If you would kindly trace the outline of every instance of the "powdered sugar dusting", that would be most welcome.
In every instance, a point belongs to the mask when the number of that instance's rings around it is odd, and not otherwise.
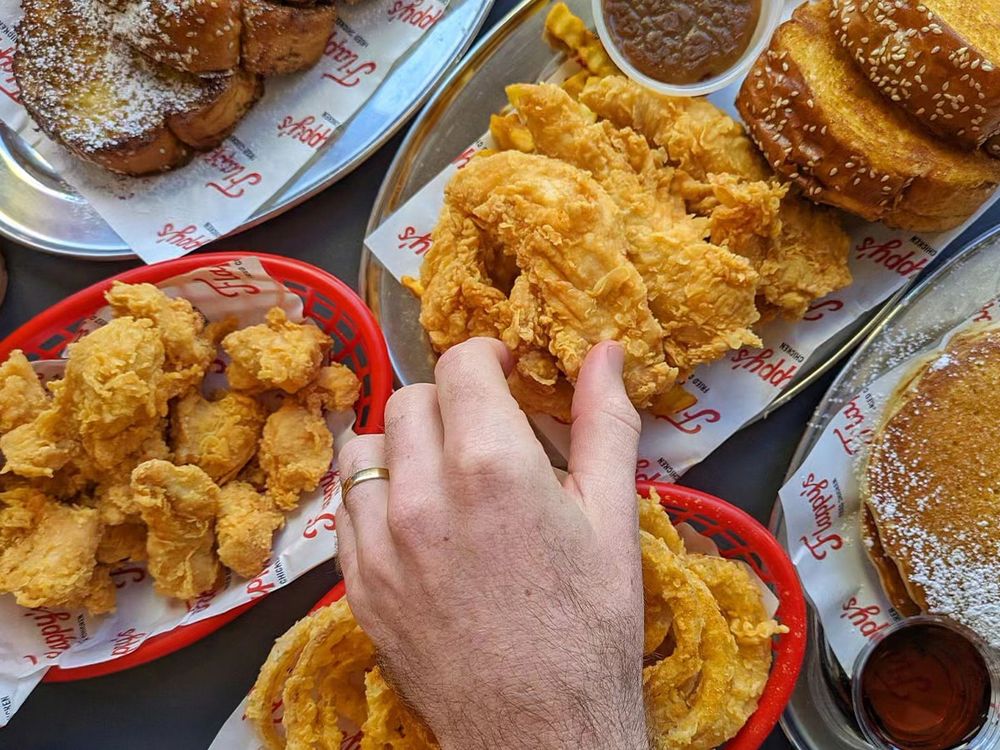
[[[111,33],[114,11],[93,0],[55,0],[51,2],[25,2],[25,18],[20,27],[19,52],[27,62],[18,70],[24,100],[47,130],[52,130],[67,144],[86,153],[121,146],[148,136],[164,125],[167,116],[199,106],[206,102],[207,86],[192,76],[173,74],[159,68],[123,43],[114,39]]]
[[[867,472],[869,498],[886,552],[894,559],[929,612],[951,617],[969,626],[996,647],[1000,647],[1000,536],[997,531],[1000,514],[1000,433],[994,413],[984,401],[1000,382],[997,361],[1000,350],[1000,333],[995,328],[984,335],[968,337],[956,336],[947,351],[928,361],[923,372],[903,396],[900,408],[883,428],[876,443]]]

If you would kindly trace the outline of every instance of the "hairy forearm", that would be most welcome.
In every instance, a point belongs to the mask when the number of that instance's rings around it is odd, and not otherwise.
[[[438,730],[438,737],[443,750],[504,750],[512,748],[529,748],[545,750],[648,750],[649,746],[642,699],[629,701],[613,695],[597,698],[563,695],[564,700],[555,700],[551,693],[532,705],[508,705],[501,709],[478,711],[476,718],[491,717],[488,723],[477,721],[452,721]]]

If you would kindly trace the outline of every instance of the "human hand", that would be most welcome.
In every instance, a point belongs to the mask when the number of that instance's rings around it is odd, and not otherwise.
[[[375,642],[388,678],[400,694],[423,717],[445,748],[648,748],[642,692],[643,598],[634,477],[640,421],[621,384],[623,351],[617,343],[600,344],[591,350],[576,382],[568,477],[561,483],[505,382],[512,358],[500,341],[475,338],[444,353],[436,366],[436,384],[413,385],[396,392],[387,404],[385,436],[362,436],[347,443],[340,456],[344,477],[377,465],[389,468],[391,480],[366,482],[351,489],[337,515],[340,556],[349,601],[358,622]]]

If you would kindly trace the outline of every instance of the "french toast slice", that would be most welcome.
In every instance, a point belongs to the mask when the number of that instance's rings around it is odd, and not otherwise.
[[[136,176],[167,171],[189,162],[195,149],[212,148],[223,140],[261,92],[260,80],[254,75],[244,72],[204,79],[156,64],[110,34],[115,10],[90,0],[23,0],[14,68],[25,106],[40,129],[78,156],[116,173]]]
[[[991,156],[1000,157],[1000,93],[1000,0],[865,0],[833,0],[835,29],[838,40],[850,53],[861,69],[883,94],[936,134],[969,150],[986,146]]]
[[[107,0],[119,11],[115,16],[113,30],[116,37],[126,42],[154,60],[177,70],[198,74],[229,72],[238,67],[240,58],[241,8],[239,0]]]
[[[252,72],[265,76],[288,74],[308,69],[315,65],[323,54],[334,28],[336,13],[334,5],[328,2],[319,2],[308,7],[285,5],[269,0],[243,0],[243,23],[242,56],[243,65]]]
[[[942,231],[962,224],[995,190],[1000,180],[1000,163],[979,152],[969,152],[939,140],[881,95],[834,37],[832,0],[804,4],[776,32],[769,47],[757,60],[742,87],[736,104],[753,138],[779,176],[799,184],[810,199],[842,208],[866,219],[913,231]]]

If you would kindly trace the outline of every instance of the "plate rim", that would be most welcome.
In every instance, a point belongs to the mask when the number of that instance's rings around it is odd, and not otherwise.
[[[402,185],[409,175],[414,162],[409,152],[423,141],[444,115],[450,103],[464,88],[460,82],[472,71],[478,72],[484,63],[491,58],[491,47],[501,43],[527,17],[548,5],[550,0],[521,0],[491,29],[484,35],[441,81],[437,90],[417,116],[390,164],[374,201],[365,232],[366,239],[400,206],[389,207],[398,197]],[[913,278],[883,301],[862,314],[860,325],[819,362],[803,375],[795,379],[787,389],[743,425],[740,430],[767,417],[802,393],[840,362],[885,319],[903,296],[918,282]],[[377,320],[381,320],[380,284],[387,271],[367,245],[363,243],[358,278],[358,288]],[[390,360],[397,383],[407,384],[400,375],[395,349],[389,346]]]
[[[782,488],[801,466],[828,425],[831,414],[828,409],[838,388],[857,363],[877,341],[886,328],[918,299],[929,293],[928,288],[991,242],[1000,241],[1000,224],[996,224],[973,237],[928,275],[918,278],[864,338],[853,353],[843,364],[840,371],[826,390],[806,424],[781,483]],[[794,703],[790,701],[779,722],[783,733],[796,750],[813,750],[806,737],[800,732]],[[821,645],[817,639],[823,629],[813,604],[806,596],[807,614],[810,625],[804,668],[808,668]],[[775,498],[767,525],[768,529],[789,553],[783,510],[780,496]],[[798,686],[795,692],[806,687]]]

